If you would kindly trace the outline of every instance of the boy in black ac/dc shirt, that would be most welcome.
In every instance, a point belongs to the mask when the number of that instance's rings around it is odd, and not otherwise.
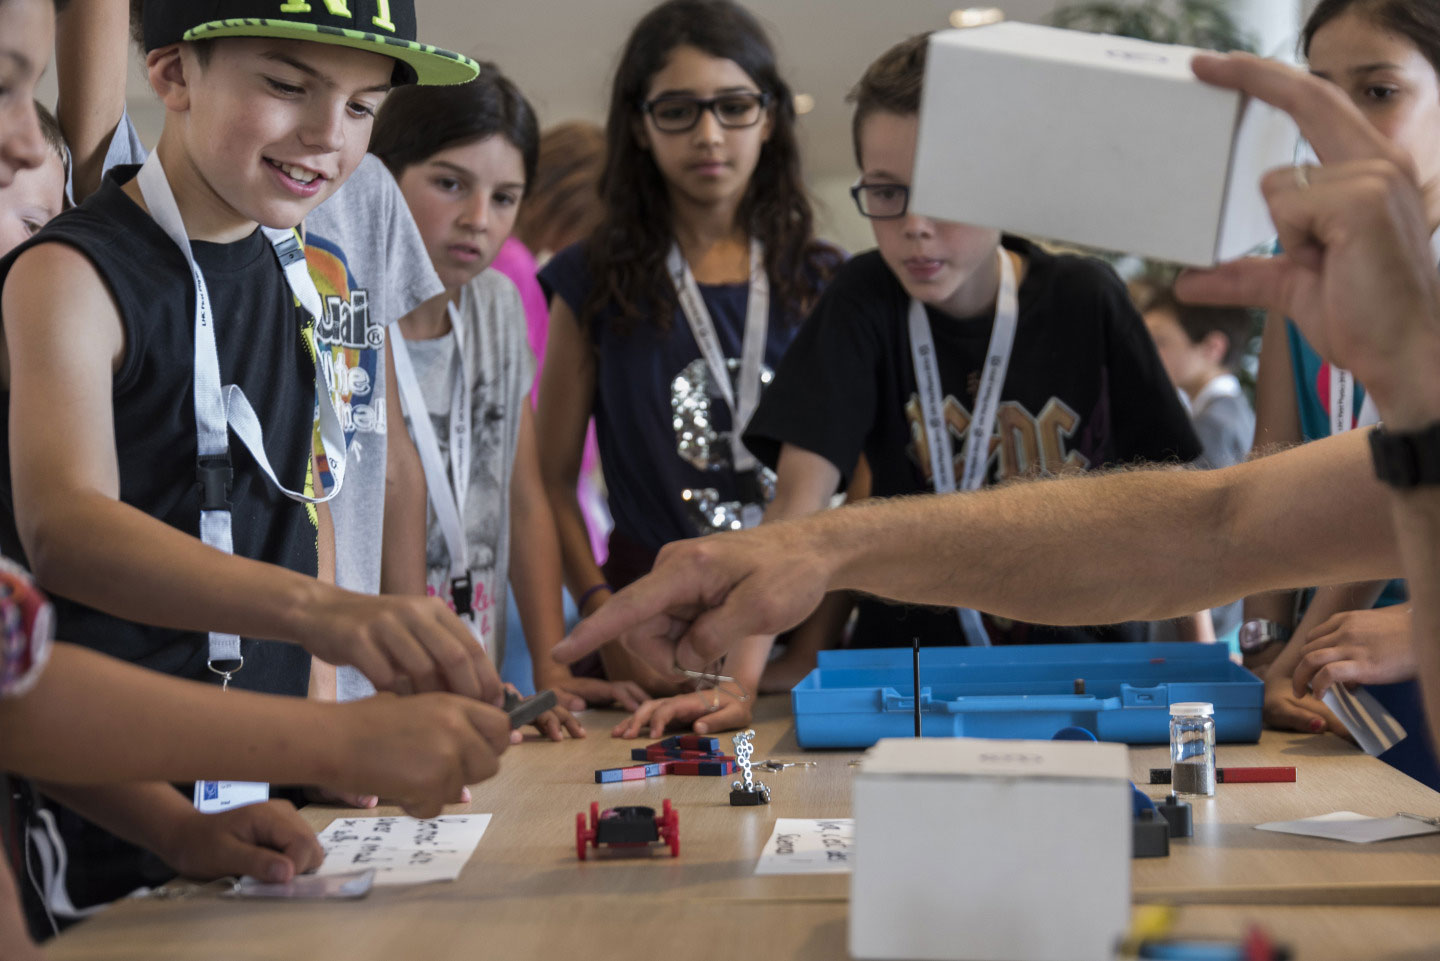
[[[856,256],[844,266],[810,315],[745,432],[745,445],[778,472],[777,494],[766,521],[821,510],[864,456],[873,474],[872,495],[885,497],[973,487],[1015,478],[1144,461],[1190,461],[1201,447],[1122,283],[1106,265],[1090,258],[1052,255],[1027,241],[992,229],[925,218],[908,209],[927,36],[900,43],[872,64],[851,96],[856,105],[853,132],[861,178],[852,192],[862,213],[871,219],[879,249]],[[853,647],[908,646],[916,635],[924,645],[1126,640],[1142,636],[1133,625],[1088,629],[1042,627],[947,609],[912,607],[861,600]],[[792,641],[791,650],[767,668],[766,689],[791,684],[813,666],[816,644]],[[990,415],[989,449],[965,461],[970,424]],[[1007,351],[1003,334],[1008,281],[1012,342]],[[916,385],[939,381],[930,392]]]

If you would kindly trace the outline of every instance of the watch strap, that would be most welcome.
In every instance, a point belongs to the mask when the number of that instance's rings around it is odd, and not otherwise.
[[[1381,424],[1370,431],[1369,438],[1372,458],[1378,478],[1390,486],[1403,489],[1440,484],[1440,421],[1417,431],[1389,432]]]

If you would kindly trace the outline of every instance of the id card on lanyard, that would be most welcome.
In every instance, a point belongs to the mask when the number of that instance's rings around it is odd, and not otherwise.
[[[466,364],[465,333],[459,312],[452,302],[446,308],[455,340],[455,373],[450,400],[448,473],[399,321],[390,323],[389,334],[402,407],[408,418],[421,460],[428,495],[447,548],[451,600],[456,612],[466,623],[475,639],[488,654],[473,601],[473,582],[470,574],[468,542],[464,521],[473,442],[470,390],[471,376]]]
[[[1368,392],[1360,409],[1358,420],[1354,419],[1354,398],[1355,392],[1353,375],[1348,371],[1329,364],[1329,400],[1330,436],[1338,436],[1352,429],[1372,426],[1380,422],[1379,411]],[[1430,238],[1432,258],[1440,269],[1440,230],[1436,230]]]
[[[1378,410],[1368,392],[1361,406],[1358,419],[1354,416],[1354,403],[1355,389],[1353,373],[1329,364],[1329,396],[1330,436],[1338,436],[1352,429],[1371,426],[1379,422]]]
[[[712,318],[692,272],[678,244],[673,244],[667,259],[667,266],[680,306],[714,383],[730,410],[732,426],[730,442],[733,469],[738,474],[756,470],[759,462],[741,441],[743,432],[758,405],[762,370],[768,331],[769,285],[764,263],[764,251],[760,241],[752,239],[750,244],[749,289],[737,392],[731,382],[727,361]],[[742,506],[742,522],[745,529],[758,525],[763,517],[764,505],[747,503]]]
[[[346,463],[345,438],[321,343],[312,343],[321,441],[334,484],[320,497],[288,489],[280,482],[267,456],[260,420],[240,386],[222,384],[213,310],[204,276],[195,259],[178,206],[156,150],[150,155],[137,174],[137,185],[153,219],[181,251],[192,274],[195,301],[193,386],[197,436],[197,472],[201,493],[200,537],[207,546],[233,554],[233,532],[229,498],[232,475],[228,433],[232,429],[274,486],[292,500],[314,504],[326,503],[341,491]],[[294,297],[312,315],[314,336],[319,330],[323,304],[307,268],[303,251],[294,231],[261,227],[273,248]],[[194,803],[201,812],[212,813],[268,799],[268,785],[248,782],[202,781],[195,784]],[[244,664],[238,635],[211,631],[208,636],[207,667],[222,678],[222,691]]]
[[[1018,319],[1018,291],[1014,268],[1009,253],[999,250],[1000,279],[995,316],[965,446],[961,477],[956,481],[953,446],[945,417],[943,391],[929,319],[923,303],[911,299],[908,321],[912,359],[930,463],[933,488],[936,493],[977,490],[985,483],[991,440],[998,414],[999,400],[1011,356]],[[967,642],[973,646],[988,646],[990,642],[978,612],[967,608],[956,609]]]

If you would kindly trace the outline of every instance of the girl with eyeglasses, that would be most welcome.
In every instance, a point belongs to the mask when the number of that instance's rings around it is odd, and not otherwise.
[[[777,492],[766,521],[818,511],[863,458],[869,466],[873,496],[886,497],[969,489],[1010,479],[1146,461],[1192,461],[1201,451],[1190,421],[1122,284],[1108,266],[1090,258],[1057,254],[993,228],[935,220],[909,207],[927,37],[919,35],[892,48],[870,66],[854,92],[853,144],[860,175],[854,194],[860,212],[871,220],[878,249],[858,255],[843,266],[805,323],[743,437],[749,449],[778,470]],[[960,645],[1144,639],[1143,626],[1056,628],[1010,622],[967,610],[924,608],[862,600],[851,640],[853,647]],[[797,640],[766,669],[765,690],[788,689],[814,666],[817,647]],[[1004,136],[1004,131],[976,131],[975,137]],[[1015,544],[1015,550],[1044,550],[1043,545]],[[1062,589],[1062,585],[1035,584],[1035,591]]]
[[[552,317],[538,410],[542,470],[560,530],[567,584],[586,616],[608,601],[612,593],[648,571],[661,547],[674,540],[757,524],[773,491],[773,476],[744,449],[738,437],[803,318],[840,260],[839,252],[813,238],[811,207],[803,189],[791,90],[780,76],[769,40],[753,15],[730,0],[668,0],[641,19],[627,42],[613,85],[607,125],[607,161],[601,184],[605,218],[589,239],[556,254],[539,275],[551,298]],[[611,644],[599,666],[612,681],[633,680],[651,695],[679,695],[645,703],[614,732],[625,737],[694,721],[697,732],[745,725],[770,639],[759,638],[723,665],[713,665],[699,685],[654,673]],[[575,490],[587,423],[593,414],[614,526],[604,567],[596,565]]]

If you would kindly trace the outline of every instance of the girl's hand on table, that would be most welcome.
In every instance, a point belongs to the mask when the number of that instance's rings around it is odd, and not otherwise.
[[[215,814],[194,813],[181,819],[175,826],[165,850],[158,852],[166,863],[184,877],[195,880],[212,880],[219,877],[248,875],[265,882],[284,883],[299,874],[315,871],[323,861],[324,853],[313,830],[288,801],[272,800]]]
[[[1297,695],[1311,689],[1318,698],[1334,684],[1383,684],[1415,679],[1418,666],[1411,638],[1411,616],[1409,605],[1396,605],[1384,608],[1345,611],[1331,617],[1316,629],[1304,643],[1303,653],[1294,673],[1293,687]]]
[[[706,734],[743,728],[750,725],[752,718],[752,699],[742,700],[726,686],[644,702],[632,715],[612,730],[612,737],[632,739],[648,729],[648,736],[653,739],[660,739],[668,727],[690,725],[696,734]]]
[[[575,738],[582,738],[586,736],[586,731],[580,722],[564,704],[568,698],[565,692],[556,689],[557,706],[538,716],[531,724],[542,736],[552,741],[563,741],[566,733]],[[511,730],[510,739],[512,744],[522,743],[524,739],[523,731],[519,729]],[[519,691],[513,685],[505,684],[506,690],[519,695]]]

